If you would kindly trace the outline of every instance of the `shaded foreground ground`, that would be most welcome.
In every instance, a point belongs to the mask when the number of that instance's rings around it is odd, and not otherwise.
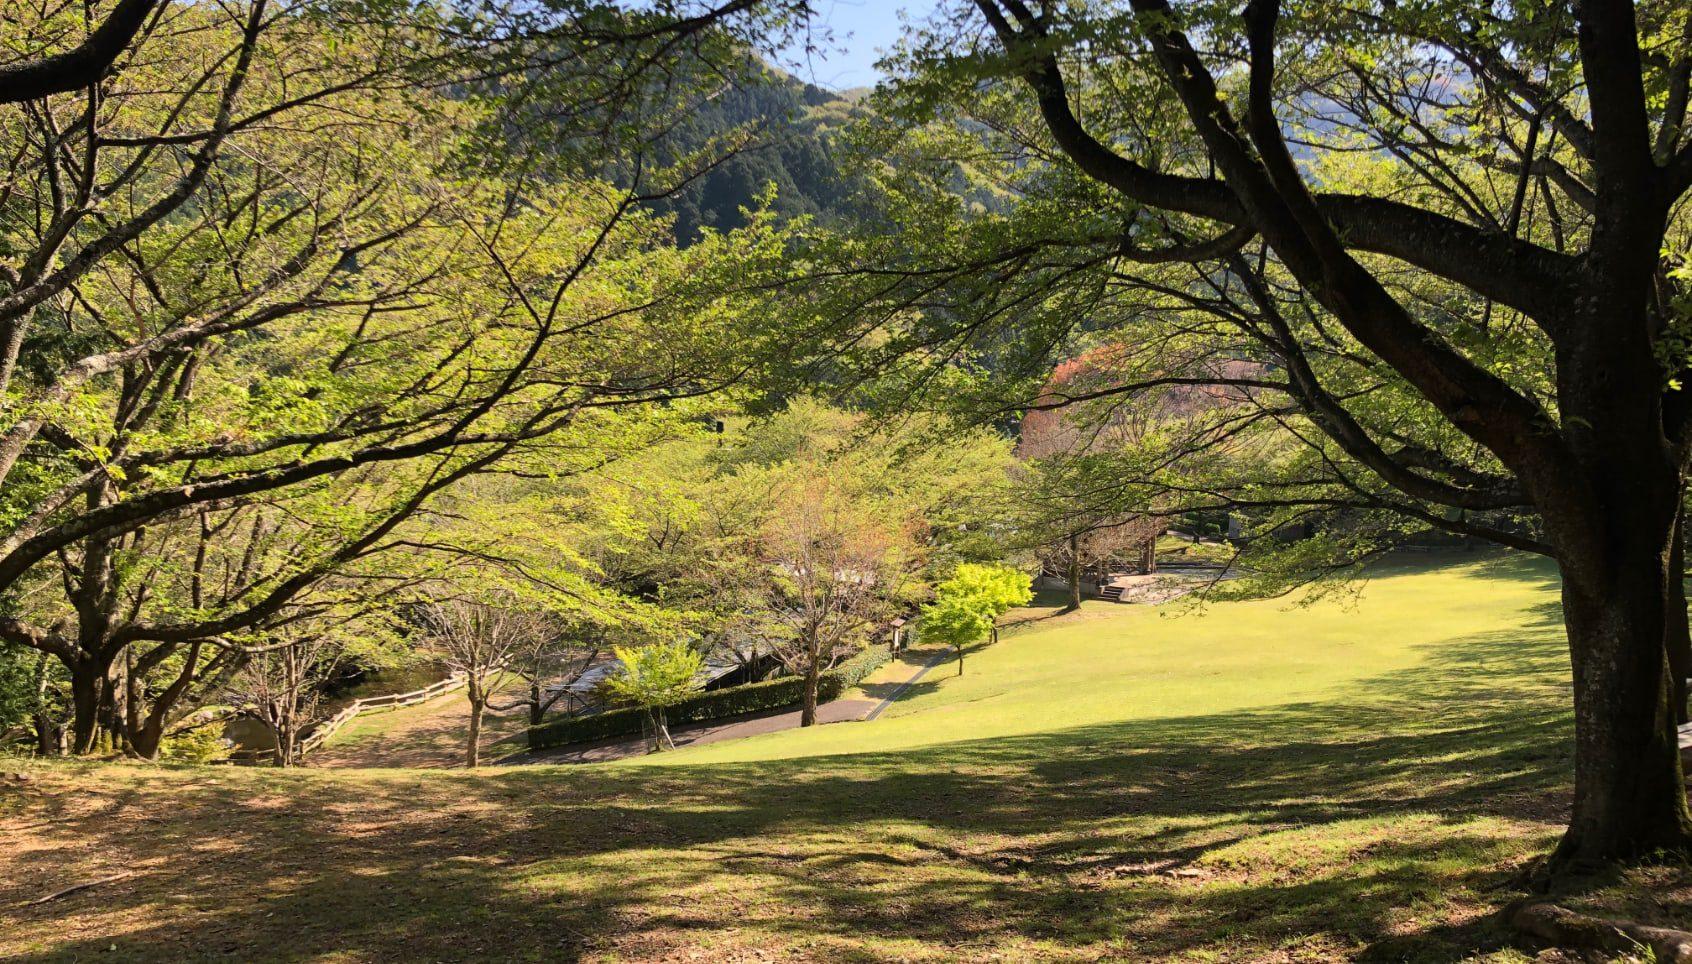
[[[1304,609],[1218,609],[1201,620],[1097,609],[1036,621],[969,659],[964,678],[926,680],[883,719],[684,750],[661,759],[605,766],[504,768],[482,772],[244,770],[75,765],[30,768],[32,781],[0,792],[0,956],[17,959],[466,960],[1395,960],[1524,959],[1491,918],[1515,875],[1553,840],[1565,805],[1568,723],[1554,584],[1543,569],[1506,559],[1456,570],[1389,573],[1352,610],[1335,600]],[[1688,922],[1692,897],[1682,872],[1663,869],[1579,897],[1644,920]],[[124,871],[136,875],[35,906],[33,897]],[[1279,644],[1251,635],[1271,611],[1285,628]],[[1093,661],[1046,677],[1042,666],[1091,652]],[[1116,659],[1144,667],[1141,679],[1121,679]],[[1383,625],[1401,625],[1397,642],[1378,640]],[[1163,658],[1176,643],[1188,647],[1184,661]],[[1350,622],[1359,648],[1340,652]]]

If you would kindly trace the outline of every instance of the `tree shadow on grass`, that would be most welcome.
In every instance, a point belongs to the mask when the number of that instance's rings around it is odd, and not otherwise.
[[[871,699],[880,700],[888,699],[897,695],[901,699],[910,699],[937,692],[942,680],[935,674],[942,674],[941,669],[947,664],[941,664],[931,669],[920,681],[912,683],[901,681],[894,681],[875,683],[862,683],[857,687]]]
[[[117,772],[91,791],[87,774],[50,775],[18,813],[62,818],[0,859],[0,951],[21,959],[80,959],[116,946],[124,959],[576,959],[604,954],[646,960],[687,948],[721,960],[760,949],[801,959],[872,960],[909,956],[1162,959],[1200,951],[1243,957],[1453,960],[1505,940],[1485,911],[1522,860],[1548,844],[1563,809],[1569,763],[1566,666],[1557,622],[1545,619],[1518,632],[1468,637],[1429,647],[1424,663],[1366,680],[1337,699],[1235,713],[1133,721],[907,750],[739,764],[513,769],[494,774]],[[138,868],[143,876],[32,908],[19,903],[115,866]],[[120,818],[63,805],[64,795],[128,797]]]

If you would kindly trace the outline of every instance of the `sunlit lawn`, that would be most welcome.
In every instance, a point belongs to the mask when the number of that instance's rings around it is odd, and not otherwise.
[[[961,741],[1046,734],[1096,725],[1239,713],[1313,702],[1374,705],[1421,696],[1429,678],[1459,662],[1511,676],[1510,685],[1556,686],[1551,663],[1561,655],[1543,642],[1555,641],[1555,597],[1544,584],[1548,572],[1523,562],[1494,562],[1429,571],[1426,562],[1382,566],[1370,581],[1313,606],[1283,599],[1195,607],[1178,603],[1157,608],[1088,601],[1079,613],[1068,613],[1055,593],[1048,606],[1011,614],[1018,627],[1003,634],[1003,645],[967,654],[961,678],[954,663],[935,668],[871,727],[830,727],[815,733],[789,732],[690,749],[645,761],[679,765],[925,747]],[[1424,710],[1403,707],[1401,725],[1414,725]],[[1513,677],[1531,666],[1549,671],[1528,681]]]
[[[877,721],[793,731],[604,766],[504,768],[481,773],[40,767],[0,812],[0,953],[25,958],[379,960],[397,959],[1004,960],[1120,959],[1291,960],[1518,958],[1492,917],[1514,875],[1554,840],[1566,796],[1566,670],[1550,570],[1512,557],[1462,556],[1383,566],[1359,598],[1216,605],[1200,616],[1090,603],[1080,613],[1033,612],[997,646],[970,653],[962,678],[944,663]],[[1586,897],[1646,919],[1687,919],[1688,892],[1674,871]],[[130,868],[139,874],[40,906],[19,907],[29,897]]]

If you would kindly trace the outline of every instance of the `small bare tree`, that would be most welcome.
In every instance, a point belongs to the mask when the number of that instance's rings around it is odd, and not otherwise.
[[[501,690],[516,670],[516,662],[546,634],[544,617],[524,609],[514,597],[502,595],[491,602],[454,595],[425,605],[424,612],[433,651],[453,672],[464,675],[470,714],[466,751],[466,767],[477,768],[484,717],[493,694]]]
[[[348,650],[334,633],[305,632],[247,660],[233,687],[235,693],[247,706],[249,712],[271,730],[276,742],[274,761],[278,767],[290,767],[299,761],[302,732],[316,720],[323,701],[324,687],[346,663]]]

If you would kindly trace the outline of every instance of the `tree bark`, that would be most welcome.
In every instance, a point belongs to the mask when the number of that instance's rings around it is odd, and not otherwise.
[[[1552,872],[1574,871],[1663,852],[1686,853],[1692,844],[1692,830],[1678,749],[1669,662],[1664,645],[1667,603],[1680,594],[1669,592],[1665,526],[1663,551],[1654,556],[1604,559],[1598,565],[1564,566],[1563,605],[1573,667],[1575,719],[1575,791],[1570,826],[1551,859]],[[1594,571],[1607,573],[1609,578],[1593,579]]]
[[[0,102],[11,103],[42,98],[91,86],[99,82],[140,30],[149,14],[158,6],[159,0],[121,0],[108,15],[106,20],[75,48],[0,68]]]
[[[1665,613],[1665,642],[1671,674],[1675,722],[1680,725],[1689,722],[1687,680],[1692,674],[1692,628],[1689,624],[1685,587],[1684,540],[1684,494],[1676,518],[1670,545],[1666,608]]]
[[[278,768],[288,768],[294,764],[298,741],[298,728],[295,715],[292,711],[284,710],[275,732],[277,745],[275,761]]]
[[[162,747],[165,724],[163,713],[151,714],[126,736],[129,750],[132,755],[142,759],[153,760],[157,758]]]
[[[127,681],[126,698],[125,734],[131,754],[147,759],[157,758],[167,726],[177,705],[189,694],[198,677],[202,644],[196,640],[185,655],[182,668],[171,682],[153,696],[152,705],[142,716],[143,682],[136,673],[132,647],[126,649],[125,677]]]
[[[125,695],[128,689],[128,678],[121,665],[115,664],[108,669],[101,686],[101,695],[97,717],[97,741],[111,752],[123,752],[127,747],[127,732],[125,728]]]
[[[136,675],[134,647],[125,647],[123,655],[123,703],[120,716],[124,741],[129,752],[147,759],[156,758],[163,733],[163,720],[158,720],[156,725],[144,732],[140,713],[141,697],[141,684]],[[147,742],[139,743],[138,738]]]
[[[104,674],[83,663],[67,666],[70,677],[73,715],[72,724],[71,753],[78,755],[93,753],[98,733],[98,719]]]
[[[59,756],[64,752],[63,728],[57,721],[53,720],[43,711],[38,711],[35,715],[34,720],[37,742],[37,755],[42,757]]]
[[[1663,402],[1654,388],[1661,374],[1645,328],[1626,313],[1648,287],[1662,238],[1640,218],[1628,223],[1612,210],[1595,224],[1589,294],[1570,318],[1570,333],[1558,351],[1558,395],[1567,456],[1548,468],[1529,464],[1526,478],[1560,562],[1565,627],[1571,656],[1575,723],[1575,790],[1569,827],[1549,863],[1554,875],[1660,853],[1692,854],[1692,828],[1677,741],[1674,671],[1685,604],[1675,549],[1685,470],[1665,435]]]
[[[1070,609],[1080,609],[1082,602],[1082,593],[1081,584],[1082,566],[1080,556],[1079,537],[1072,534],[1069,538],[1069,554],[1067,575],[1070,599]]]
[[[801,721],[801,727],[807,727],[815,725],[817,721],[817,710],[820,675],[820,655],[813,650],[810,654],[805,667]]]
[[[478,683],[472,678],[469,689],[470,712],[469,727],[466,750],[466,767],[476,769],[479,765],[479,752],[483,719],[486,703],[486,697],[481,691]]]

